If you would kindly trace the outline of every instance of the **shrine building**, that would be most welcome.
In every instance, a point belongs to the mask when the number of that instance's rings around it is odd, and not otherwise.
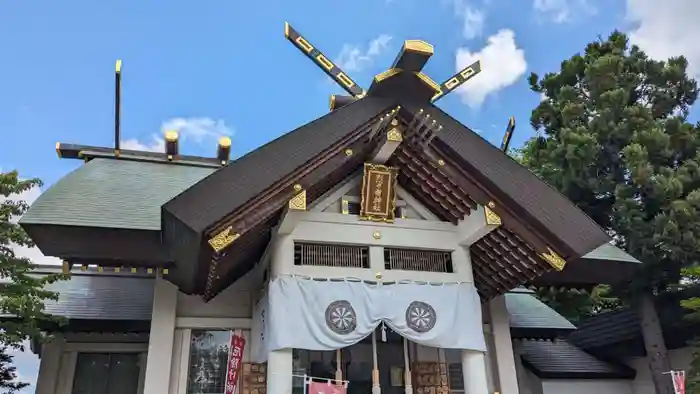
[[[421,40],[408,40],[388,70],[377,75],[365,90],[287,23],[284,36],[348,93],[331,97],[329,113],[291,131],[231,162],[231,139],[222,137],[211,157],[180,155],[177,131],[166,132],[164,152],[121,150],[119,130],[121,62],[117,66],[115,145],[106,147],[57,143],[57,156],[85,162],[45,191],[19,222],[45,255],[61,258],[72,279],[52,285],[60,294],[60,302],[47,304],[49,312],[67,317],[64,327],[46,327],[56,338],[34,348],[41,357],[37,394],[193,394],[228,393],[233,332],[245,339],[234,386],[238,394],[305,394],[312,382],[327,382],[351,394],[545,393],[566,392],[628,393],[614,389],[635,377],[634,369],[596,358],[564,339],[576,327],[535,298],[527,286],[551,286],[582,289],[628,281],[640,263],[611,244],[610,236],[566,198],[504,153],[515,125],[511,119],[502,148],[494,146],[435,105],[441,98],[479,74],[482,66],[478,61],[439,84],[422,71],[434,48]],[[544,386],[557,379],[568,386]]]

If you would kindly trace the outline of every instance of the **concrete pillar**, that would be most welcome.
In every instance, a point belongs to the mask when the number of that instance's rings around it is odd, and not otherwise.
[[[280,350],[272,351],[268,354],[267,369],[267,394],[291,394],[293,386],[293,349],[282,349]]]
[[[476,351],[463,350],[461,356],[463,377],[464,381],[464,394],[488,394],[488,381],[484,353]]]
[[[156,278],[154,292],[153,308],[145,376],[143,394],[169,394],[170,375],[173,353],[178,289],[175,285],[160,278]]]
[[[498,380],[498,385],[501,394],[519,394],[519,390],[516,369],[516,362],[513,350],[513,345],[510,334],[510,330],[509,315],[506,307],[505,296],[501,295],[490,301],[488,304],[491,320],[491,328],[494,341],[494,346],[493,351],[495,355]]]
[[[59,371],[63,349],[65,342],[62,336],[59,335],[48,342],[41,345],[41,358],[39,372],[37,377],[35,394],[55,394],[57,389],[57,384],[59,376]]]

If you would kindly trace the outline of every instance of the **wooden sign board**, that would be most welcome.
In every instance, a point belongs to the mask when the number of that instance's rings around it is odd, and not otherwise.
[[[365,163],[363,174],[360,218],[363,220],[394,222],[395,217],[396,195],[396,188],[398,169],[394,167],[389,167],[384,165],[369,163]]]

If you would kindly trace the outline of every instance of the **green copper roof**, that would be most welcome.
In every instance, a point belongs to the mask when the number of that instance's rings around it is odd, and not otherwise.
[[[179,165],[107,159],[93,159],[64,177],[42,194],[23,217],[20,223],[114,228],[148,230],[161,230],[161,205],[213,172],[216,169]]]
[[[621,249],[609,243],[605,243],[582,257],[584,259],[608,260],[624,262],[635,263],[641,263],[641,262]]]
[[[536,298],[533,292],[526,289],[519,288],[505,294],[506,306],[510,316],[510,323],[511,327],[520,328],[548,328],[574,330],[576,327],[560,314]]]

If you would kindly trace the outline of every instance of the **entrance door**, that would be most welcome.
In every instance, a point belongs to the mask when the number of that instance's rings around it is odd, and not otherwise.
[[[402,337],[392,332],[387,327],[387,342],[381,341],[382,336],[380,330],[376,330],[377,344],[377,358],[382,394],[401,394],[405,392],[403,375],[404,371],[403,348]],[[347,348],[349,354],[344,356],[343,377],[349,381],[348,394],[366,394],[371,392],[373,363],[373,355],[371,341],[371,335],[364,340]]]
[[[392,335],[387,332],[387,342],[377,342],[377,354],[380,382],[383,394],[401,394],[405,393],[404,370],[403,348],[402,337],[396,334]]]

